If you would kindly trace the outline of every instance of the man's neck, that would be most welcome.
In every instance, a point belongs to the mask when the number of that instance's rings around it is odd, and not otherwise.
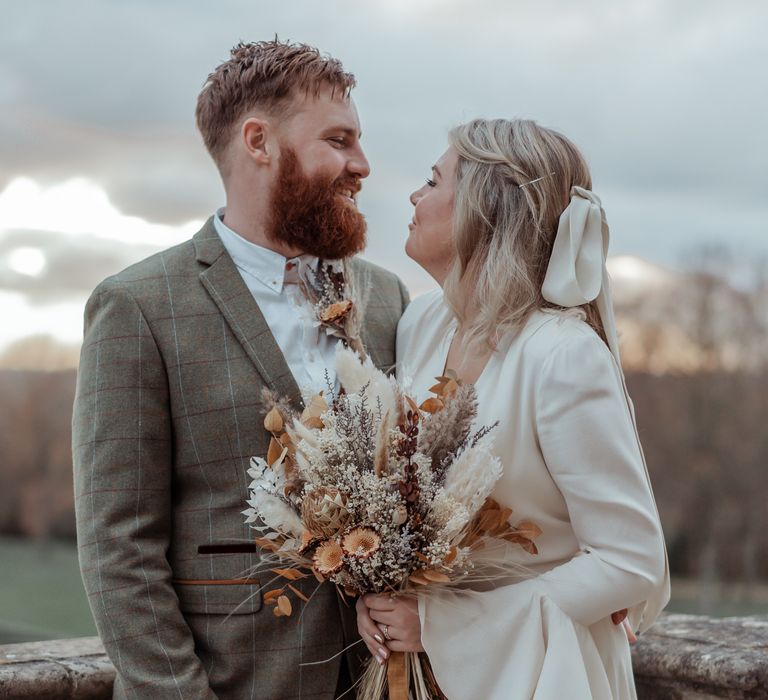
[[[228,201],[223,216],[223,223],[233,231],[243,238],[257,245],[282,255],[286,258],[293,258],[302,255],[304,251],[289,246],[280,241],[274,240],[269,237],[267,228],[264,222],[268,218],[262,213],[253,212]]]

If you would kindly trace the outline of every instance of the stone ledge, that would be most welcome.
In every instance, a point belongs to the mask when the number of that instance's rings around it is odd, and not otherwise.
[[[664,614],[641,638],[633,648],[633,664],[639,697],[655,700],[708,700],[712,698],[768,698],[768,616],[729,618],[712,618],[694,615]]]
[[[633,662],[639,700],[713,700],[717,698],[768,698],[768,616],[717,619],[691,615],[666,614],[633,645]],[[0,697],[9,700],[106,700],[111,698],[114,670],[99,639],[95,637],[0,646]]]
[[[99,700],[111,698],[115,671],[104,650],[99,638],[91,637],[0,646],[0,697],[9,700]]]

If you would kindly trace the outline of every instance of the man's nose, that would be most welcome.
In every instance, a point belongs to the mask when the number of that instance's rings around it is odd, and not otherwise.
[[[369,176],[370,172],[370,165],[362,149],[357,149],[357,153],[349,160],[347,167],[349,171],[359,178],[365,178]]]

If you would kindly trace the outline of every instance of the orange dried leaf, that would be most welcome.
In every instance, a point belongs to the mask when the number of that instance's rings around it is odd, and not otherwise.
[[[534,542],[529,540],[525,540],[520,543],[523,549],[528,553],[533,555],[538,554],[538,550]]]
[[[266,592],[263,596],[263,602],[267,604],[276,602],[277,597],[283,594],[285,588],[278,588]]]
[[[405,399],[409,406],[412,411],[416,414],[418,414],[418,407],[414,400],[409,396],[405,394]]]
[[[458,551],[456,546],[452,546],[448,554],[444,560],[444,564],[449,565],[454,561],[457,555],[457,551]]]
[[[443,396],[449,396],[453,394],[457,391],[459,387],[459,383],[454,379],[449,379],[445,384],[442,391]]]
[[[277,606],[284,616],[290,616],[292,612],[292,606],[290,601],[286,595],[280,595],[277,600]]]
[[[306,574],[301,572],[296,569],[272,569],[271,571],[279,576],[280,576],[292,581],[300,580],[306,577]]]
[[[429,580],[424,577],[422,571],[417,571],[419,572],[415,572],[409,576],[409,580],[414,583],[421,585],[429,585]]]
[[[421,410],[430,413],[435,413],[443,408],[444,408],[444,404],[439,398],[431,397],[423,402],[420,407]]]
[[[322,429],[325,427],[323,421],[319,417],[315,416],[309,416],[302,422],[307,428],[314,429]]]
[[[417,558],[426,563],[430,562],[429,561],[429,559],[427,556],[420,552],[416,552],[415,555]]]
[[[498,519],[499,525],[503,525],[505,526],[509,524],[508,521],[513,512],[512,508],[505,507],[499,512]]]
[[[530,521],[522,521],[515,526],[517,533],[528,539],[533,539],[542,534],[542,530],[534,523]]]
[[[478,526],[480,530],[485,531],[491,530],[495,528],[498,522],[498,517],[497,512],[492,510],[488,510],[481,515]]]
[[[273,608],[273,614],[277,617],[285,616],[284,615],[280,609],[278,605]]]
[[[290,584],[288,584],[288,588],[299,598],[305,602],[309,603],[309,598],[299,590]]]
[[[267,462],[270,466],[274,465],[283,453],[284,448],[276,438],[271,437],[267,455]]]
[[[431,582],[438,583],[447,583],[451,581],[450,577],[443,573],[432,569],[428,569],[421,572],[426,579]]]

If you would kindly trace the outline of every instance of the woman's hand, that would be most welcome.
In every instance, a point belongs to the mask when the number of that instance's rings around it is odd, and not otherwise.
[[[368,608],[364,601],[364,597],[359,597],[356,604],[358,632],[368,648],[372,656],[378,660],[379,664],[383,664],[389,655],[389,651],[386,646],[382,632],[370,616]]]
[[[421,628],[416,599],[411,597],[391,597],[387,595],[370,594],[361,598],[358,604],[362,603],[365,609],[361,627],[361,610],[358,606],[358,626],[363,637],[367,643],[372,640],[380,655],[382,646],[384,651],[411,652],[419,652],[424,651],[421,641]],[[377,644],[381,639],[385,644]]]

